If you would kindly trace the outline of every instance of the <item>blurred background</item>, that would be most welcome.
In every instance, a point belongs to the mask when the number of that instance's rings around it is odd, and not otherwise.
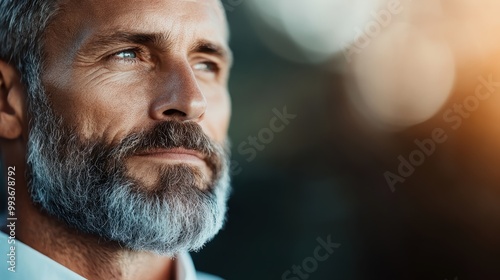
[[[492,0],[393,0],[223,0],[232,30],[231,45],[236,57],[230,86],[233,102],[233,115],[230,135],[233,146],[233,196],[229,203],[230,210],[226,228],[194,258],[197,268],[230,279],[437,279],[500,279],[500,66],[500,17],[500,2]],[[319,260],[315,253],[322,240],[335,243],[326,260]],[[289,118],[283,121],[277,117],[285,108]]]
[[[232,31],[231,46],[236,56],[230,86],[233,103],[233,114],[230,135],[232,142],[233,195],[230,201],[228,222],[222,232],[200,252],[193,255],[196,268],[231,280],[397,279],[476,280],[500,279],[500,65],[500,17],[500,1],[490,0],[221,0],[224,4]]]

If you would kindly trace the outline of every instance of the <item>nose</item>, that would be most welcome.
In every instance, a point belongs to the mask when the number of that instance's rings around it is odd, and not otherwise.
[[[181,62],[167,67],[161,71],[159,80],[161,84],[158,88],[158,93],[151,105],[149,115],[155,120],[200,121],[203,117],[207,108],[207,102],[204,95],[201,90],[189,62]]]

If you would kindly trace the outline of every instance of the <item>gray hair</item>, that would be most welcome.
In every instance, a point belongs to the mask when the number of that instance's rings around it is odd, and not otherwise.
[[[0,0],[0,59],[15,67],[20,72],[22,82],[27,90],[28,109],[30,109],[36,98],[46,98],[43,96],[35,96],[41,86],[40,73],[42,72],[43,64],[44,33],[52,18],[56,15],[57,11],[58,0]]]
[[[109,154],[102,152],[108,149],[97,149],[98,143],[81,143],[73,131],[63,129],[61,117],[54,114],[44,90],[41,79],[44,61],[44,34],[52,19],[58,13],[60,0],[0,0],[0,58],[17,69],[27,90],[28,110],[31,128],[28,140],[27,164],[28,190],[34,203],[53,216],[82,232],[93,234],[107,240],[115,241],[133,250],[145,250],[171,256],[185,250],[198,250],[220,230],[225,220],[226,203],[230,190],[230,182],[227,163],[229,155],[225,155],[223,147],[215,143],[207,145],[217,152],[221,164],[216,168],[212,167],[213,179],[204,183],[202,173],[187,166],[176,166],[159,171],[162,175],[155,192],[141,191],[136,181],[128,177],[119,156],[109,157],[104,155],[119,155],[125,148],[119,149]],[[179,146],[189,146],[189,139],[201,146],[204,135],[200,126],[192,124],[190,129],[182,129],[186,124],[176,130],[168,129],[163,122],[163,132],[173,132],[169,140],[166,133],[160,133],[162,139],[172,144],[177,140]],[[145,143],[152,146],[151,137],[141,136]],[[101,161],[100,158],[107,159],[119,158],[115,161]],[[106,166],[117,167],[104,172]],[[204,142],[211,142],[207,135]],[[138,141],[129,142],[137,145]],[[185,131],[183,136],[179,131]]]

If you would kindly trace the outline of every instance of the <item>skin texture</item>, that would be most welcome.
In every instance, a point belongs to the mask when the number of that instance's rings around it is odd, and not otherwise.
[[[46,31],[46,60],[42,80],[55,113],[63,118],[64,123],[75,128],[85,140],[102,137],[111,143],[118,142],[126,135],[168,120],[197,122],[209,137],[222,145],[226,138],[230,115],[230,101],[227,86],[231,57],[227,44],[228,33],[224,14],[217,0],[192,1],[167,0],[75,1],[62,1],[61,10]],[[31,203],[24,177],[28,122],[26,115],[26,93],[20,81],[20,74],[11,66],[0,60],[0,145],[5,166],[16,166],[16,193],[18,222],[16,235],[23,242],[88,279],[169,279],[175,275],[172,260],[146,252],[131,252],[112,243],[98,243],[96,238],[68,229],[56,220],[43,214]],[[158,165],[182,162],[185,158],[163,158],[139,156],[129,158],[126,163],[128,173],[148,187],[160,175],[151,173]],[[209,176],[209,169],[200,161],[189,163],[197,165]]]

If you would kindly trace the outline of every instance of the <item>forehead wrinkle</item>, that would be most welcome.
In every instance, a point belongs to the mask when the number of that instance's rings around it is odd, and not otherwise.
[[[96,9],[103,4],[92,0],[77,2],[73,0],[61,0],[61,13],[57,16],[61,16],[63,20],[58,22],[59,27],[56,33],[51,36],[50,40],[56,39],[57,41],[61,40],[61,44],[56,44],[60,47],[65,43],[66,47],[58,52],[54,52],[59,54],[53,59],[62,60],[61,52],[66,53],[64,61],[72,61],[80,55],[82,50],[88,46],[88,50],[85,51],[85,56],[95,56],[99,51],[102,55],[104,48],[109,48],[117,43],[135,43],[139,44],[147,42],[157,45],[162,49],[166,49],[178,41],[171,38],[173,34],[157,34],[150,36],[149,34],[158,31],[151,28],[155,22],[161,22],[161,14],[154,12],[159,10],[147,5],[143,8],[139,8],[139,15],[130,17],[131,22],[127,25],[120,24],[122,16],[124,19],[134,14],[132,10],[128,11],[126,9],[121,12],[111,13],[116,15],[114,18],[110,13],[106,18],[106,13],[101,9]],[[216,41],[229,50],[228,44],[229,36],[229,32],[224,10],[220,1],[216,0],[206,0],[202,1],[194,0],[182,0],[182,2],[194,3],[187,10],[195,9],[195,5],[203,6],[209,9],[203,12],[203,18],[212,19],[211,27],[214,22],[214,28],[210,28],[206,30],[207,24],[200,25],[206,31],[202,31],[197,35],[191,33],[200,39],[204,39],[206,32],[220,28],[221,33],[215,32]],[[117,30],[122,30],[117,32],[129,33],[148,34],[148,36],[137,36],[123,41],[124,36],[119,40],[109,40],[105,37],[115,32]],[[95,27],[99,27],[99,22],[92,20],[93,16],[102,19],[113,20],[107,24],[102,23],[100,27],[104,27],[108,30],[94,30],[102,34],[96,39],[97,44],[92,43],[89,45],[86,43],[94,41],[92,31]],[[181,22],[175,21],[170,23],[179,26],[174,29],[172,24],[169,29],[161,30],[161,32],[176,32],[180,29],[184,28]],[[78,13],[78,10],[81,16],[82,12],[88,15],[84,17],[76,16],[70,16],[71,13]],[[184,32],[180,32],[182,37],[186,36],[191,37]],[[74,30],[70,30],[69,26],[74,26],[78,28]],[[194,18],[189,21],[196,21],[200,18]],[[149,14],[155,16],[144,18]],[[67,33],[61,37],[61,32]],[[68,5],[71,3],[76,3],[76,5]],[[67,24],[68,28],[62,27]],[[152,1],[159,3],[163,1]],[[167,42],[171,43],[168,45],[164,44]],[[89,4],[95,7],[88,7]],[[71,12],[68,15],[65,11]],[[142,21],[147,18],[149,21]],[[87,5],[82,4],[87,1]],[[153,38],[145,38],[149,36]]]
[[[113,33],[106,33],[99,34],[92,38],[80,48],[79,54],[97,54],[104,49],[114,47],[118,44],[130,44],[151,45],[160,49],[170,49],[172,44],[171,35],[170,31],[159,33],[146,33],[131,31],[117,31]]]

